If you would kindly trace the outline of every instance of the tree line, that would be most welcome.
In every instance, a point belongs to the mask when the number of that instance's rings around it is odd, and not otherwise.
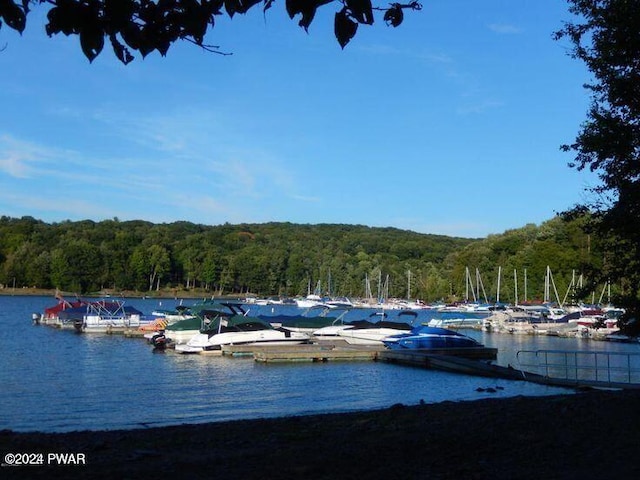
[[[6,288],[36,287],[84,294],[101,291],[134,291],[143,293],[164,290],[195,290],[219,294],[243,294],[295,296],[304,295],[320,285],[322,295],[365,297],[367,279],[374,297],[383,292],[390,297],[420,299],[428,302],[462,300],[480,291],[480,278],[483,291],[480,300],[523,301],[541,299],[547,267],[552,269],[556,284],[564,291],[575,276],[602,264],[598,246],[582,228],[583,220],[556,217],[538,226],[532,224],[483,239],[470,239],[417,233],[398,229],[336,224],[305,225],[286,223],[247,224],[208,226],[185,222],[157,224],[139,220],[69,221],[49,224],[31,217],[14,218],[3,216],[0,220],[0,283]],[[589,292],[576,293],[571,294],[587,299]],[[505,272],[502,278],[497,277],[497,271]]]

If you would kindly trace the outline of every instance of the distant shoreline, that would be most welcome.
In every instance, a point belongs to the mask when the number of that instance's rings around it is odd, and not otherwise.
[[[69,292],[60,292],[54,289],[22,288],[5,287],[0,289],[0,296],[49,296],[54,300],[57,294],[65,298],[87,297],[91,298],[102,297],[125,298],[145,298],[152,299],[156,298],[161,299],[173,298],[182,299],[191,299],[210,298],[216,295],[204,290],[198,290],[188,291],[175,289],[171,291],[167,290],[147,292],[127,291],[120,292],[112,291],[92,292],[85,294],[80,294]],[[226,298],[242,298],[238,294]]]

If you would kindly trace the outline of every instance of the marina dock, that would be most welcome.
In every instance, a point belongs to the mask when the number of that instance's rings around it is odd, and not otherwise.
[[[223,346],[223,355],[253,355],[255,361],[264,363],[281,362],[305,362],[352,361],[373,361],[384,348],[383,346],[357,346],[326,344],[310,344],[304,345],[277,347],[273,346],[259,347]]]
[[[350,345],[343,342],[317,343],[304,345],[286,346],[238,346],[230,345],[222,347],[222,354],[232,356],[253,356],[257,362],[286,362],[305,361],[316,362],[339,361],[381,361],[433,368],[432,362],[428,359],[432,356],[444,356],[459,357],[474,360],[494,360],[497,355],[497,349],[481,347],[475,348],[464,348],[430,349],[427,355],[426,351],[409,350],[403,351],[389,350],[382,346]]]
[[[266,363],[287,362],[369,361],[377,361],[444,371],[454,373],[510,380],[526,381],[539,384],[570,388],[597,388],[640,389],[640,384],[630,378],[625,381],[617,381],[611,378],[606,379],[559,377],[539,374],[508,366],[497,365],[490,362],[497,358],[497,348],[476,347],[417,350],[389,350],[382,346],[349,345],[341,342],[334,343],[313,344],[290,346],[224,346],[221,353],[225,355],[238,356],[252,356],[256,362]]]

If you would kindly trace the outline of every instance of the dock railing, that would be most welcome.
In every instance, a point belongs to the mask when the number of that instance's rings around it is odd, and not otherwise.
[[[622,352],[551,350],[520,350],[516,355],[518,362],[523,369],[551,379],[562,380],[580,385],[594,385],[615,388],[622,388],[640,385],[640,353]]]

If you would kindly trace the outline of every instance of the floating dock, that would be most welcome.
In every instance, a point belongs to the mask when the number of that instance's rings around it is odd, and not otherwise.
[[[255,361],[264,363],[281,362],[303,362],[354,361],[371,361],[376,360],[378,353],[384,350],[384,346],[342,346],[330,345],[310,344],[305,345],[277,347],[273,346],[259,347],[239,347],[229,346],[223,347],[223,354],[228,355],[243,355],[252,354]]]
[[[264,363],[281,362],[292,362],[367,361],[380,361],[469,375],[523,381],[553,386],[571,388],[596,388],[639,389],[640,384],[628,382],[620,382],[584,379],[558,378],[517,369],[510,366],[506,367],[489,363],[497,358],[497,348],[479,347],[414,350],[389,350],[382,346],[365,346],[322,344],[277,347],[223,347],[223,354],[238,355],[253,355],[255,361]]]
[[[285,362],[306,361],[317,362],[340,361],[376,361],[380,360],[432,368],[425,361],[425,351],[410,350],[388,350],[382,345],[378,346],[350,345],[343,342],[312,344],[289,346],[237,346],[231,345],[222,347],[222,354],[233,356],[253,356],[257,362]],[[458,357],[477,360],[494,360],[497,356],[497,349],[481,347],[465,348],[430,349],[426,352],[434,355]]]
[[[431,368],[432,358],[436,358],[444,356],[456,358],[462,358],[474,360],[496,360],[498,351],[496,348],[478,347],[466,347],[462,348],[419,349],[391,350],[386,350],[381,351],[377,359],[389,362],[400,363],[426,367]]]

